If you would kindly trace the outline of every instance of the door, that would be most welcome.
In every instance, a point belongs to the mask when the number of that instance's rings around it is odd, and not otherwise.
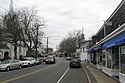
[[[19,61],[17,60],[13,60],[11,64],[11,67],[12,69],[20,67],[19,66]]]

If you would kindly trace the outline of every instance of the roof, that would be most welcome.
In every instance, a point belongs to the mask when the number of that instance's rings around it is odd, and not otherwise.
[[[125,18],[125,14],[124,16],[125,8],[125,0],[122,0],[120,4],[119,4],[115,10],[111,15],[106,21],[107,22],[113,22],[113,24],[112,28],[116,29],[119,25],[122,25],[125,21],[124,22]],[[96,35],[100,33],[103,29],[105,25],[103,24],[101,28],[100,28],[96,34]],[[117,19],[117,20],[116,21],[116,19]],[[118,20],[119,20],[119,21],[118,22]]]
[[[5,43],[4,45],[0,45],[0,49],[9,49],[9,48]]]

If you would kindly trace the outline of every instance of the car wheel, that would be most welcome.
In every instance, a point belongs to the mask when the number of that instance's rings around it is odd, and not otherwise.
[[[6,69],[6,71],[10,71],[10,68],[9,65]]]
[[[19,65],[19,69],[23,68],[21,67],[23,66]]]
[[[32,64],[35,66],[36,64],[37,63]]]
[[[28,65],[29,68],[31,66],[29,62]]]
[[[71,68],[72,68],[71,64],[70,67]]]

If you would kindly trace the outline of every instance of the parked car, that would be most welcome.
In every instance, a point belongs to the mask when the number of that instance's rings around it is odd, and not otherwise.
[[[50,56],[47,54],[45,54],[43,58],[43,61],[46,62],[46,57]]]
[[[80,61],[81,62],[78,58],[73,58],[75,59],[71,59],[70,64],[69,63],[70,68],[77,67],[79,67],[80,69],[81,65]]]
[[[35,60],[35,64],[38,65],[38,64],[42,64],[43,60],[42,58],[36,58]]]
[[[66,60],[71,60],[71,57],[66,57]]]
[[[59,55],[59,57],[62,57],[62,55]]]
[[[81,61],[80,57],[74,57],[74,59],[76,59],[81,62]]]
[[[15,59],[8,59],[10,60],[6,60],[0,63],[0,70],[4,70],[8,71],[12,69],[18,69],[16,68],[21,69],[22,68],[22,64],[19,60]]]
[[[31,67],[29,66],[35,65],[35,59],[32,57],[25,57],[21,59],[21,61],[23,65],[23,67],[26,66]]]
[[[46,64],[49,63],[53,63],[53,65],[56,61],[54,56],[50,56],[46,57]]]

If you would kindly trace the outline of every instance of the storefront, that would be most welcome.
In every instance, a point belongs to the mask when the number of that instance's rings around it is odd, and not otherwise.
[[[119,54],[118,50],[119,52],[118,47],[111,47],[113,48],[109,48],[105,50],[103,50],[103,51],[102,55],[103,53],[102,58],[102,64],[103,62],[102,66],[103,64],[102,71],[105,72],[107,75],[112,76],[118,76],[119,74]]]
[[[102,47],[103,51],[102,50],[103,54],[102,52],[103,56],[102,54],[103,59],[102,60],[103,64],[102,71],[109,75],[110,76],[118,76],[119,74],[119,64],[123,64],[122,63],[118,63],[124,58],[120,59],[119,58],[119,50],[120,46],[124,44],[125,42],[125,31],[123,32],[122,32],[119,34],[115,36],[109,40],[104,43]],[[121,70],[122,72],[122,68],[121,66]],[[120,56],[122,56],[121,54]]]
[[[97,57],[96,58],[97,64],[96,65],[98,69],[102,69],[102,50],[100,49],[96,51],[97,53],[96,52]]]
[[[125,81],[125,46],[121,46],[119,49],[120,53],[119,54],[119,59],[120,67],[119,65],[120,68],[119,79],[121,83],[124,83]]]

